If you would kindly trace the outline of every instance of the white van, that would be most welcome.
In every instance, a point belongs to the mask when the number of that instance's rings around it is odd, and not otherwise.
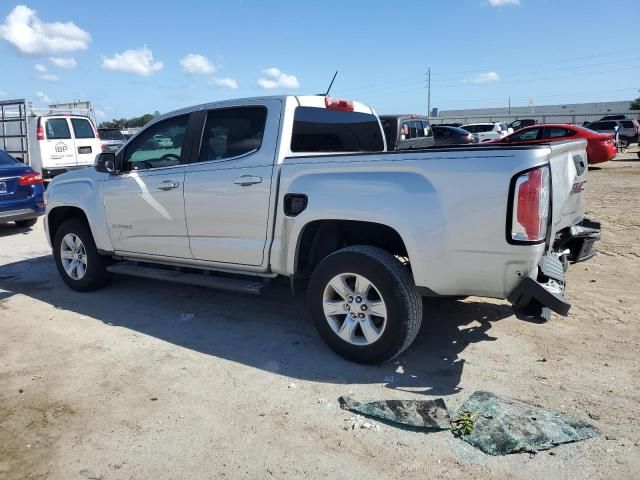
[[[47,110],[45,114],[39,114],[35,109],[29,108],[24,100],[10,102],[0,102],[0,149],[19,159],[47,178],[75,169],[94,165],[96,156],[101,153],[102,148],[95,124],[88,115]]]

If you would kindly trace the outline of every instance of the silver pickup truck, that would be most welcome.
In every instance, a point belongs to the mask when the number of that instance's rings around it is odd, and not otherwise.
[[[105,286],[117,273],[258,294],[275,277],[288,277],[294,293],[307,290],[311,316],[321,336],[334,351],[355,362],[376,363],[392,359],[412,344],[423,318],[422,296],[479,296],[509,299],[519,317],[548,318],[550,310],[566,316],[571,303],[564,297],[566,264],[590,258],[595,252],[592,245],[599,237],[599,224],[584,219],[587,160],[584,141],[525,146],[494,145],[387,152],[382,128],[375,111],[361,103],[321,96],[281,96],[225,101],[186,108],[156,118],[116,153],[102,153],[95,166],[56,177],[49,186],[45,226],[58,270],[69,287],[82,292]],[[161,147],[155,139],[166,139]]]

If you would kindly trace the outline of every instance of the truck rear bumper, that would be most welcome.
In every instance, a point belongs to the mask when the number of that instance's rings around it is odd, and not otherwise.
[[[529,320],[549,320],[551,310],[563,316],[567,316],[572,304],[564,295],[566,283],[565,274],[568,260],[574,263],[585,261],[593,257],[597,253],[594,247],[595,242],[600,239],[600,223],[585,219],[580,223],[564,230],[557,235],[552,251],[544,255],[538,265],[538,272],[537,279],[529,277],[523,279],[508,297],[518,318]]]

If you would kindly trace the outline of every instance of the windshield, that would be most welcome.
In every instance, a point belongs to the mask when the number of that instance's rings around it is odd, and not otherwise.
[[[17,163],[17,160],[16,160],[5,152],[1,150],[0,151],[0,165],[9,165]]]
[[[384,151],[384,145],[379,122],[375,115],[357,112],[343,111],[312,107],[297,107],[295,111],[291,145],[291,152],[339,152]]]
[[[120,130],[116,129],[98,129],[100,139],[107,140],[117,140],[124,141],[125,139],[124,135],[122,134]]]

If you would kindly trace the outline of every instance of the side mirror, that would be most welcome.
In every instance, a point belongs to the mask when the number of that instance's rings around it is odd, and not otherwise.
[[[95,167],[96,171],[103,173],[115,174],[116,168],[116,158],[115,153],[110,152],[108,153],[102,153],[97,156]]]

